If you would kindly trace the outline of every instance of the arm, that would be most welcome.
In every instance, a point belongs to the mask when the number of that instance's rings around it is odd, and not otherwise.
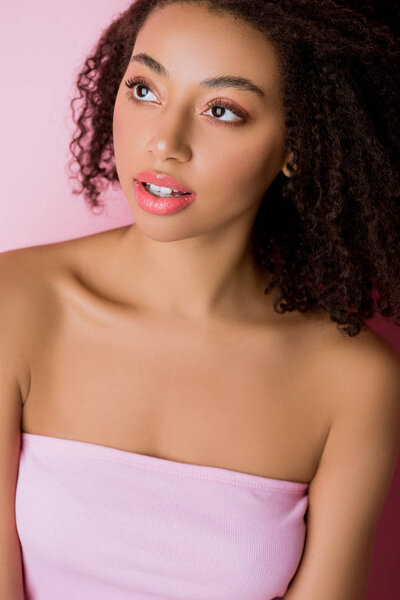
[[[22,359],[21,343],[25,320],[21,318],[23,297],[16,285],[13,263],[10,258],[12,253],[0,254],[0,600],[23,600],[24,596],[21,551],[15,520],[15,495],[19,462],[22,409],[21,382],[23,378],[22,374],[25,370]]]
[[[364,600],[367,588],[375,532],[386,497],[390,488],[398,456],[400,441],[400,358],[390,346],[382,342],[351,347],[351,351],[338,355],[322,373],[327,398],[333,401],[334,410],[331,427],[317,471],[309,487],[309,502],[306,539],[302,560],[285,596],[285,600]]]

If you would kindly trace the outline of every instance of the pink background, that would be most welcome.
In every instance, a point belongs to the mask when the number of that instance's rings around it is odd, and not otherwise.
[[[43,244],[79,237],[133,223],[133,217],[122,191],[116,192],[111,189],[103,195],[106,207],[102,215],[92,215],[82,197],[71,194],[77,183],[69,181],[66,171],[66,164],[70,157],[68,146],[74,130],[69,103],[75,94],[74,81],[82,62],[113,18],[130,5],[129,0],[98,0],[89,3],[79,0],[57,3],[47,0],[9,0],[2,3],[2,16],[0,28],[1,94],[1,109],[0,113],[2,137],[3,195],[0,207],[0,251]],[[400,454],[396,472],[378,527],[374,550],[373,566],[366,600],[398,600],[400,594]],[[400,330],[374,317],[368,324],[400,352]]]

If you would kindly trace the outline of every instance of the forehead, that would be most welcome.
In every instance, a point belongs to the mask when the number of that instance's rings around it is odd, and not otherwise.
[[[249,77],[265,88],[276,85],[279,80],[278,60],[275,48],[265,35],[245,22],[226,13],[213,13],[200,4],[175,3],[153,11],[139,31],[132,54],[143,52],[149,54],[163,64],[170,72],[172,77],[177,76],[181,73],[187,76],[191,74],[196,81],[213,75],[229,73]]]

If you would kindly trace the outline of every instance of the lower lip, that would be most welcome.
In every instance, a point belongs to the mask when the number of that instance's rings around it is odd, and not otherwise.
[[[136,180],[134,180],[134,186],[137,202],[142,208],[148,212],[161,215],[172,214],[180,211],[185,208],[195,200],[196,194],[185,195],[181,197],[159,198],[148,192],[143,183]]]

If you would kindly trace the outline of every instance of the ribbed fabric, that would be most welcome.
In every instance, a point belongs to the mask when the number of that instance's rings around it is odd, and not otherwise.
[[[282,597],[301,560],[305,538],[305,514],[308,504],[307,483],[273,479],[220,468],[183,463],[139,454],[91,443],[26,433],[22,433],[21,450],[16,495],[16,520],[22,551],[26,600],[269,600]]]

